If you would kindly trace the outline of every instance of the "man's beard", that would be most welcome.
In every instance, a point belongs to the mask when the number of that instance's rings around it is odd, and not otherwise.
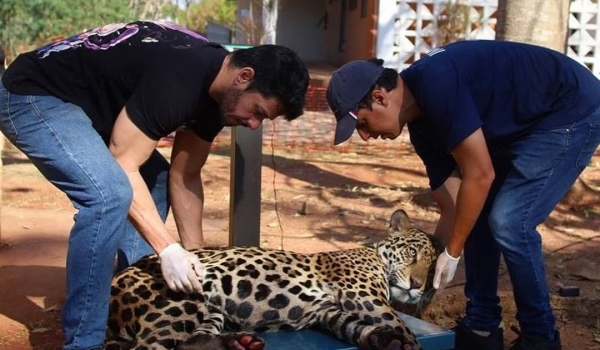
[[[230,86],[225,92],[221,101],[220,106],[220,110],[222,117],[224,126],[231,126],[232,122],[231,120],[231,116],[235,110],[239,102],[240,98],[244,92],[234,88]]]

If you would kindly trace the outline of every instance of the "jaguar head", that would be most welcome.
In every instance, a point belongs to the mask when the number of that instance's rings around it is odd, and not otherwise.
[[[389,297],[391,303],[414,304],[422,303],[424,297],[431,298],[434,292],[433,281],[436,260],[441,251],[440,245],[435,237],[420,230],[411,227],[409,218],[404,210],[396,210],[391,216],[389,229],[390,235],[387,239],[379,243],[377,248],[380,255],[385,262],[388,269],[388,277]]]

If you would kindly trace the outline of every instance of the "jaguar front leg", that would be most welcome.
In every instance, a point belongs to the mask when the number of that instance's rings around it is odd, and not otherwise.
[[[422,349],[415,335],[390,307],[389,311],[381,312],[374,311],[369,313],[368,321],[361,318],[359,314],[342,310],[332,303],[320,309],[319,326],[331,332],[339,339],[359,346],[360,349],[409,350],[418,350]]]
[[[361,344],[366,344],[365,349],[398,350],[412,350],[421,349],[420,345],[411,344],[405,341],[406,337],[405,333],[394,329],[388,326],[379,326],[374,328],[370,331],[366,330],[367,339],[361,339]]]

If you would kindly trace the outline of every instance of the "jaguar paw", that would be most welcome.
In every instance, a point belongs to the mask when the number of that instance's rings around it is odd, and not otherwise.
[[[199,333],[191,336],[175,348],[177,350],[196,350],[200,349],[205,350],[263,350],[265,347],[264,340],[251,333],[229,333],[220,335]]]
[[[368,338],[370,347],[371,349],[392,350],[416,350],[421,348],[417,344],[413,344],[407,340],[406,334],[388,327],[378,327],[370,333]]]
[[[249,333],[233,333],[231,334],[226,334],[222,335],[223,344],[227,350],[264,350],[265,346],[264,340],[260,338],[255,334]]]

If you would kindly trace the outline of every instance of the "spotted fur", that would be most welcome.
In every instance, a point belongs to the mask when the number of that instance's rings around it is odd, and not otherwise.
[[[433,237],[419,230],[407,228],[408,218],[401,209],[392,215],[390,235],[382,241],[355,249],[308,254],[251,247],[204,249],[194,251],[204,266],[202,281],[203,293],[172,292],[163,281],[158,257],[154,255],[144,258],[118,275],[113,279],[106,349],[262,349],[265,345],[256,333],[266,331],[290,331],[308,328],[317,328],[331,333],[341,340],[357,345],[362,349],[421,349],[417,339],[391,306],[393,302],[414,304],[420,302],[439,251]]]

